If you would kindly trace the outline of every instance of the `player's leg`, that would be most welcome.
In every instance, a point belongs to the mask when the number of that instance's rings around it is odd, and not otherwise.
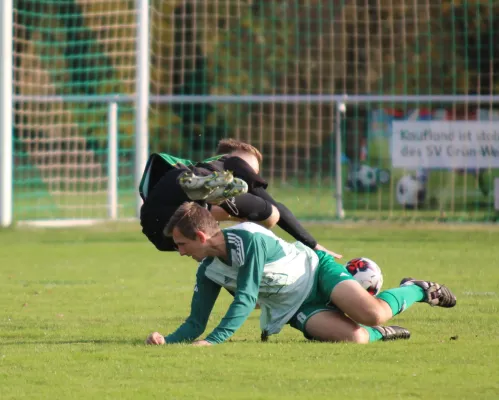
[[[330,298],[332,302],[353,319],[359,323],[370,326],[381,325],[403,310],[398,308],[396,314],[387,302],[381,300],[371,295],[355,280],[349,280],[337,283],[331,292]],[[418,302],[422,297],[422,293],[419,293]]]
[[[249,193],[247,193],[227,200],[217,206],[212,206],[211,208],[212,216],[213,214],[218,221],[228,221],[232,220],[249,221],[257,223],[269,229],[273,228],[278,222],[280,217],[279,212],[275,206],[263,199]]]
[[[429,282],[412,280],[410,284],[400,287],[383,291],[376,297],[371,296],[347,271],[341,264],[336,263],[332,257],[325,253],[318,252],[320,260],[318,275],[318,285],[321,293],[330,293],[330,301],[351,318],[361,324],[371,326],[382,325],[391,318],[405,310],[417,302],[424,302],[445,307],[452,307],[450,299],[447,303],[446,298],[453,297],[455,306],[455,299],[448,289],[442,290],[440,285]],[[439,298],[430,303],[431,298]],[[426,282],[426,286],[421,283]]]
[[[331,342],[351,342],[363,344],[376,341],[383,340],[410,339],[410,333],[407,329],[397,326],[378,326],[374,327],[362,326],[355,322],[344,314],[339,310],[325,309],[323,305],[306,305],[301,307],[299,311],[296,315],[290,322],[291,326],[303,332],[305,337],[312,340]]]
[[[369,333],[358,324],[339,311],[332,311],[322,309],[314,313],[308,314],[302,311],[297,314],[297,320],[303,320],[301,324],[293,321],[292,326],[303,332],[305,337],[312,340],[336,342],[344,341],[347,342],[362,343],[369,343]]]
[[[423,301],[433,306],[438,306],[448,308],[454,307],[457,302],[455,295],[447,287],[434,282],[428,281],[418,280],[411,278],[404,278],[400,284],[402,288],[414,285],[419,286],[425,293]]]
[[[317,288],[320,298],[333,304],[355,321],[360,324],[371,326],[380,325],[392,317],[392,311],[388,305],[372,296],[361,286],[347,270],[344,266],[336,262],[333,257],[326,253],[321,251],[317,251],[319,258],[319,264],[317,274]]]
[[[231,172],[227,171],[215,171],[207,175],[202,175],[196,174],[192,171],[185,171],[179,178],[178,182],[180,186],[191,200],[204,200],[211,203],[216,204],[221,202],[228,198],[234,197],[247,192],[249,186],[242,179],[234,178]]]
[[[413,281],[409,284],[396,288],[386,290],[374,297],[370,295],[356,282],[340,282],[331,293],[331,301],[352,318],[359,323],[371,326],[383,324],[394,316],[404,311],[416,303],[421,302],[425,302],[431,305],[436,305],[447,308],[452,307],[456,304],[456,299],[449,289],[436,283],[425,281]]]
[[[310,294],[290,321],[290,325],[304,333],[305,337],[312,339],[326,341],[347,341],[359,343],[364,343],[381,340],[407,339],[411,335],[406,329],[396,326],[387,327],[379,326],[363,326],[348,316],[335,304],[330,301],[330,296],[335,287],[345,283],[352,282],[361,287],[363,294],[368,294],[341,264],[336,263],[332,257],[324,252],[318,250],[319,264],[310,293]]]

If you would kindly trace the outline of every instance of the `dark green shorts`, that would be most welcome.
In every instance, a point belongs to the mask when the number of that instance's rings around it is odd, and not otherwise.
[[[344,266],[336,262],[334,258],[325,252],[317,251],[319,258],[319,264],[315,272],[314,283],[310,294],[289,322],[290,325],[304,333],[305,337],[308,337],[305,330],[306,323],[310,317],[322,311],[338,311],[338,308],[331,303],[330,296],[335,286],[342,281],[350,280],[354,280],[353,276],[348,272]]]

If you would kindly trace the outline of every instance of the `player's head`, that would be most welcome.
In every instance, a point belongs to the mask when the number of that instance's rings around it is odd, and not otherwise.
[[[223,139],[219,141],[217,149],[217,154],[229,154],[240,157],[253,167],[253,168],[257,174],[259,172],[259,168],[262,162],[263,158],[261,152],[255,147],[247,143],[237,140],[229,138],[230,139]]]
[[[200,261],[207,256],[207,240],[221,231],[215,218],[211,215],[210,211],[194,202],[186,202],[179,207],[170,219],[164,230],[164,235],[172,237],[181,255],[187,255],[198,261]]]

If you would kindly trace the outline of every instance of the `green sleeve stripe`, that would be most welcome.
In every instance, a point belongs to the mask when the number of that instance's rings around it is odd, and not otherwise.
[[[244,261],[244,265],[239,267],[237,279],[237,288],[234,299],[222,321],[206,339],[209,343],[220,343],[228,339],[247,319],[255,307],[257,300],[265,263],[266,251],[266,247],[258,238],[258,236],[254,236],[252,240],[248,240],[244,241],[244,255],[241,257]],[[242,240],[239,236],[235,235]]]

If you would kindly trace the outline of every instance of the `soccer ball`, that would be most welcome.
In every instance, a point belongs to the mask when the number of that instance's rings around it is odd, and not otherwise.
[[[365,164],[362,164],[348,174],[348,180],[347,184],[352,190],[361,192],[366,191],[375,191],[377,187],[377,173],[375,169]]]
[[[410,175],[403,176],[398,182],[396,189],[396,194],[397,202],[401,205],[407,208],[413,208],[424,203],[426,192],[425,186],[423,182],[415,177]]]
[[[373,296],[377,295],[380,291],[383,283],[383,276],[380,268],[375,262],[367,258],[364,257],[360,258],[356,258],[351,260],[346,264],[346,268],[356,281]]]
[[[386,169],[381,169],[377,168],[376,170],[377,182],[379,184],[387,184],[390,182],[391,176],[390,170]]]

